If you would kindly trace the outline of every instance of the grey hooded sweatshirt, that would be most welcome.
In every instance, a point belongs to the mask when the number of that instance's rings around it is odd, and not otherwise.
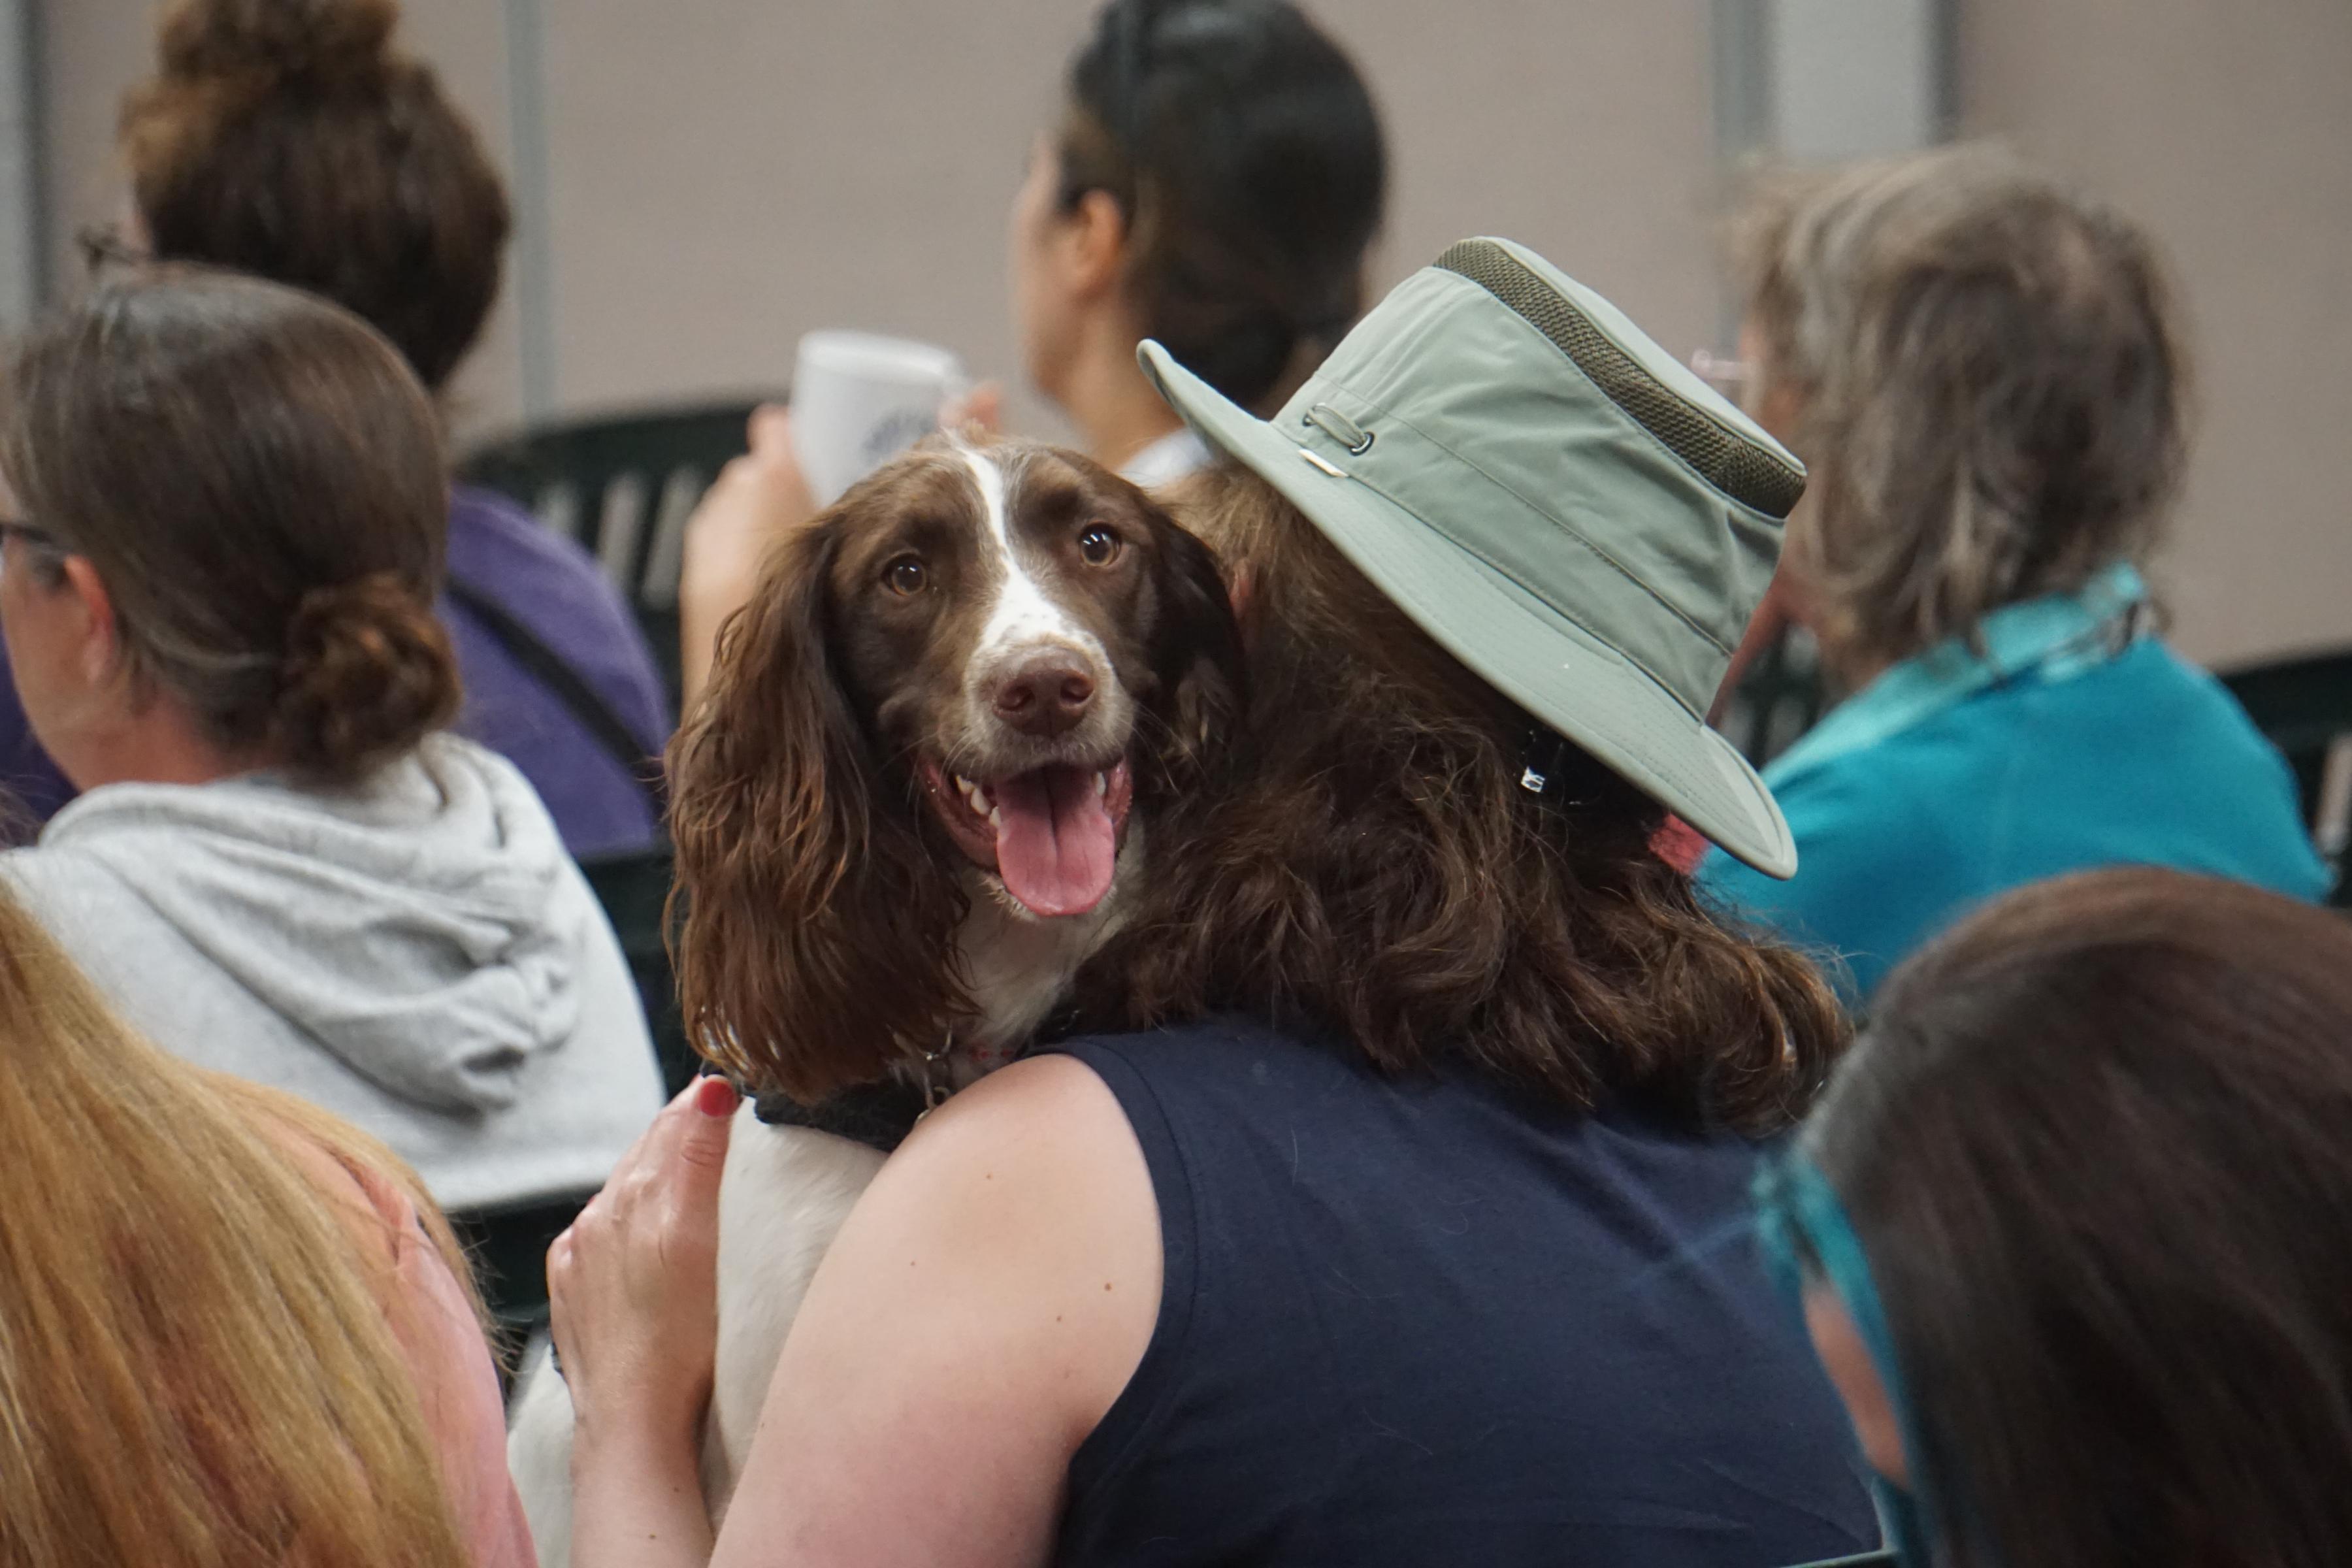
[[[180,1058],[291,1092],[373,1132],[415,1166],[444,1208],[465,1211],[595,1188],[661,1106],[661,1084],[638,1000],[617,941],[535,793],[505,759],[459,738],[438,736],[360,788],[323,793],[258,774],[196,785],[124,784],[98,787],[58,813],[35,847],[0,856],[0,869],[132,1025]]]

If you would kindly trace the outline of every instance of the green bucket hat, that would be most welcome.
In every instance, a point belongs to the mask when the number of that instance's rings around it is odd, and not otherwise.
[[[1458,243],[1370,310],[1270,423],[1254,418],[1147,340],[1139,361],[1164,397],[1205,441],[1271,482],[1433,639],[1500,691],[1748,865],[1778,878],[1795,872],[1796,851],[1781,814],[1755,770],[1704,718],[1778,560],[1784,521],[1805,484],[1798,461],[1601,298],[1520,245],[1484,237]]]

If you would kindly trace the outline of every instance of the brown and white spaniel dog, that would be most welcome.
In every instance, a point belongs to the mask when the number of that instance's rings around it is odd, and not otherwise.
[[[752,601],[723,634],[711,689],[671,748],[682,1002],[699,1048],[764,1101],[740,1113],[721,1187],[719,1354],[702,1474],[714,1521],[731,1492],[788,1327],[823,1252],[881,1160],[888,1137],[861,1137],[856,1121],[887,1125],[1020,1052],[1132,903],[1153,810],[1202,781],[1239,704],[1239,640],[1213,557],[1136,488],[1078,455],[1030,443],[972,444],[940,437],[876,473],[776,551]],[[509,1457],[543,1563],[569,1560],[571,1410],[559,1373],[543,1362],[528,1374],[512,1415]],[[821,1108],[856,1102],[839,1123]]]

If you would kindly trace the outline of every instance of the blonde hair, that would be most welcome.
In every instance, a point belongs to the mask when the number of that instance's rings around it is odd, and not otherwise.
[[[409,1193],[433,1239],[466,1279],[463,1257],[414,1177],[383,1147],[318,1110],[171,1059],[127,1029],[0,882],[0,1142],[6,1222],[0,1226],[0,1563],[14,1568],[109,1564],[453,1568],[467,1561],[416,1394],[379,1289],[395,1258],[373,1213],[355,1216],[307,1177],[289,1146],[306,1140],[347,1169],[370,1172]]]
[[[1811,492],[1790,530],[1789,550],[1811,618],[1835,663],[1864,667],[1895,661],[1951,637],[1971,637],[1982,616],[2007,603],[2079,587],[2110,561],[2145,556],[2184,465],[2187,371],[2166,286],[2150,244],[2133,225],[1995,147],[1974,143],[1764,183],[1732,226],[1733,267],[1748,320],[1762,334],[1766,385],[1786,385],[1800,410],[1791,441],[1811,471]]]

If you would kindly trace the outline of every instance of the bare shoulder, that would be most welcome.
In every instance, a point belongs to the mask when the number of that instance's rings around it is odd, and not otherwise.
[[[1044,1057],[1012,1065],[965,1089],[929,1117],[884,1164],[821,1265],[810,1305],[849,1309],[861,1336],[900,1311],[917,1313],[936,1341],[940,1304],[951,1300],[967,1366],[991,1367],[994,1377],[1017,1368],[1069,1403],[1054,1411],[1034,1411],[1075,1447],[1116,1398],[1142,1358],[1157,1322],[1163,1266],[1157,1203],[1143,1153],[1114,1094],[1087,1067],[1067,1057]]]
[[[1156,1288],[1159,1261],[1156,1201],[1141,1149],[1116,1096],[1092,1069],[1072,1057],[1049,1055],[1016,1062],[968,1087],[927,1118],[886,1164],[861,1206],[919,1229],[971,1240],[984,1237],[990,1250],[1039,1264],[1039,1249],[1100,1255],[1149,1272]]]
[[[1073,1056],[1049,1054],[1019,1060],[976,1081],[922,1121],[907,1146],[913,1149],[921,1140],[984,1142],[1013,1146],[1036,1142],[1042,1152],[1072,1152],[1097,1141],[1134,1142],[1132,1131],[1114,1093],[1094,1070]]]
[[[1071,1058],[1050,1056],[1009,1066],[953,1097],[888,1157],[826,1253],[787,1340],[715,1562],[763,1561],[751,1543],[793,1541],[808,1561],[1014,1563],[1047,1559],[1071,1458],[1123,1391],[1149,1345],[1159,1313],[1162,1266],[1156,1203],[1146,1161],[1114,1094],[1088,1068]],[[893,1519],[892,1551],[878,1556],[873,1519]]]

